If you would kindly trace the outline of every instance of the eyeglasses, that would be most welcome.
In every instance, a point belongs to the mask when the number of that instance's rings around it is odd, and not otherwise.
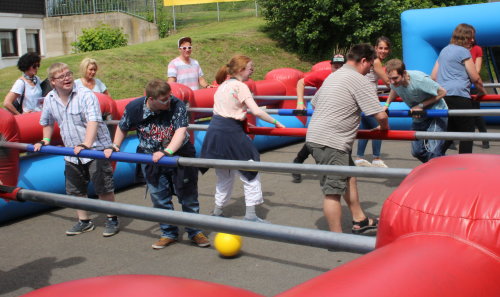
[[[191,50],[192,48],[192,46],[185,46],[183,47],[179,47],[179,49],[186,50]]]
[[[64,80],[64,79],[73,77],[73,72],[71,71],[69,71],[65,73],[58,77],[54,77],[53,79],[58,80]]]
[[[39,62],[38,64],[35,64],[31,66],[34,68],[39,68],[40,66]]]
[[[169,104],[173,96],[171,95],[169,95],[165,101],[163,97],[162,99],[164,100],[159,99],[157,100],[155,100],[159,103],[163,105],[165,105]]]

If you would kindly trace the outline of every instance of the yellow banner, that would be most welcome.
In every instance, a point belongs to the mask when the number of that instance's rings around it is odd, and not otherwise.
[[[230,2],[249,1],[247,0],[164,0],[164,6],[174,6],[189,5],[198,4],[224,2]]]

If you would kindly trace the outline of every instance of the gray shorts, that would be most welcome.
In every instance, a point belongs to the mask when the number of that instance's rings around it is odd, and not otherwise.
[[[99,160],[97,159],[85,164],[76,164],[66,161],[65,163],[66,193],[69,195],[82,196],[86,196],[89,182],[91,181],[93,184],[95,192],[99,195],[114,192],[113,171],[111,164],[109,160]]]
[[[355,166],[351,156],[351,153],[349,153],[326,146],[310,142],[307,142],[306,144],[311,154],[315,160],[317,164],[326,165]],[[320,184],[324,195],[343,195],[346,191],[349,177],[333,175],[323,175],[320,180]]]

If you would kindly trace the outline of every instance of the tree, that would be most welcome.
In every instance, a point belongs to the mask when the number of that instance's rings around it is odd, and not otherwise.
[[[401,56],[401,46],[400,16],[403,11],[412,9],[451,6],[487,2],[475,0],[440,1],[424,0],[380,0],[376,1],[358,0],[310,0],[306,1],[300,0],[258,0],[261,7],[264,18],[267,22],[266,28],[268,32],[286,48],[295,52],[306,58],[315,59],[330,58],[333,48],[348,48],[353,44],[364,42],[373,43],[379,36],[388,36],[392,41],[394,54]]]

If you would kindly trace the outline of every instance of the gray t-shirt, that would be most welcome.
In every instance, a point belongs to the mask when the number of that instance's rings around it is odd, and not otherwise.
[[[438,59],[439,66],[437,76],[437,81],[447,92],[447,96],[458,96],[470,98],[470,90],[471,82],[465,67],[464,61],[471,58],[470,51],[464,47],[452,44],[448,44],[440,53]]]
[[[382,111],[376,91],[366,77],[361,74],[352,66],[345,64],[344,66],[327,77],[322,86],[317,92],[311,101],[315,109],[309,125],[307,134],[306,141],[315,143],[337,149],[348,153],[352,151],[352,146],[356,137],[361,117],[361,111],[368,115],[372,115]]]
[[[390,86],[402,99],[410,108],[415,106],[431,97],[437,96],[437,93],[440,86],[426,74],[420,71],[416,71],[408,70],[407,72],[410,78],[408,87],[402,86],[396,87],[391,84]],[[444,99],[441,99],[435,103],[431,106],[427,107],[427,109],[448,109]],[[425,120],[422,118],[413,118],[414,121],[419,122]]]

